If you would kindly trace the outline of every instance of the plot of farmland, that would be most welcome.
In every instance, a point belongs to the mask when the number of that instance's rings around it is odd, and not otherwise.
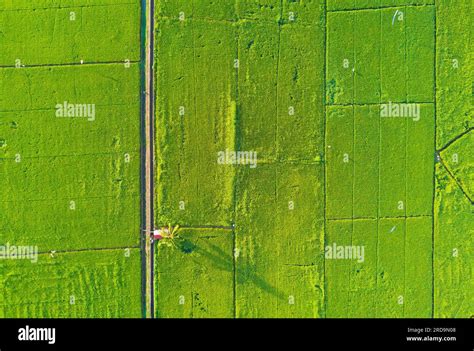
[[[474,198],[474,157],[471,151],[472,145],[474,142],[474,133],[469,133],[462,136],[455,141],[446,149],[440,152],[440,160],[452,178],[457,184],[459,188],[463,191],[466,198],[472,202]]]
[[[311,318],[323,316],[324,293],[323,250],[324,221],[322,220],[324,213],[322,197],[323,191],[321,182],[322,170],[320,165],[301,165],[274,164],[258,167],[256,171],[244,170],[241,175],[237,193],[238,201],[236,213],[236,241],[235,246],[237,255],[235,259],[236,271],[236,317],[290,317]]]
[[[42,250],[54,250],[138,245],[139,214],[136,210],[139,205],[139,104],[136,100],[139,79],[136,64],[128,69],[121,65],[90,65],[82,67],[5,68],[0,71],[4,82],[19,86],[14,94],[3,95],[0,116],[3,144],[0,163],[5,175],[0,179],[1,205],[10,215],[1,219],[6,240],[40,244]],[[56,105],[66,102],[95,104],[95,119],[56,117]],[[72,74],[78,74],[82,79],[77,81]],[[95,85],[92,90],[88,82]],[[51,92],[44,95],[44,89]]]
[[[230,225],[232,220],[233,182],[234,169],[219,166],[216,161],[218,151],[235,150],[236,96],[236,76],[233,67],[237,49],[236,45],[229,45],[234,39],[236,34],[233,25],[226,23],[215,25],[220,29],[211,36],[205,35],[206,23],[179,24],[171,22],[164,22],[158,27],[157,60],[158,69],[157,108],[157,124],[168,126],[157,130],[157,161],[158,165],[157,194],[158,201],[157,215],[163,225],[171,222],[189,225]],[[215,63],[209,66],[209,57]]]
[[[140,250],[135,249],[131,250],[90,251],[69,253],[58,253],[52,256],[48,253],[39,255],[36,264],[26,260],[18,260],[2,261],[2,298],[0,305],[0,317],[5,318],[20,318],[26,316],[30,318],[83,318],[92,316],[98,318],[137,318],[141,316],[140,275],[135,273],[140,270]]]
[[[432,313],[432,234],[433,180],[435,149],[435,110],[433,97],[434,27],[434,7],[406,6],[397,8],[328,12],[327,34],[328,46],[327,64],[328,68],[326,130],[326,214],[327,222],[326,243],[344,247],[364,248],[365,254],[363,261],[326,261],[327,303],[326,316],[331,317],[430,317]],[[393,102],[410,102],[419,109],[416,115],[384,115],[381,111]]]
[[[313,17],[322,26],[322,8],[314,2],[299,6],[285,4],[285,11],[291,9],[302,16],[283,25],[268,18],[257,23],[243,20],[235,23],[223,22],[212,23],[199,15],[180,22],[167,18],[159,21],[156,57],[158,67],[157,110],[158,132],[158,223],[184,224],[197,227],[227,225],[230,244],[224,254],[228,263],[234,266],[227,279],[232,278],[230,285],[222,285],[220,297],[212,297],[219,284],[205,286],[183,273],[184,289],[192,289],[192,281],[198,282],[200,301],[206,305],[205,313],[187,299],[182,307],[177,306],[175,293],[170,303],[168,277],[177,263],[159,258],[172,254],[173,248],[160,246],[157,251],[156,316],[181,316],[296,317],[315,317],[323,314],[323,236],[324,228],[322,152],[323,148],[324,111],[317,107],[323,102],[324,50],[321,45],[325,36],[321,28],[306,27]],[[217,162],[218,151],[226,150],[254,152],[258,155],[258,165],[245,165],[241,169]],[[250,4],[237,3],[237,12],[249,10],[242,18],[264,14],[252,12]],[[201,268],[207,265],[206,274],[220,275],[221,271],[214,264],[201,261]],[[201,207],[192,204],[192,199],[201,201]],[[221,296],[226,296],[228,306],[224,307]],[[182,265],[195,265],[183,258]],[[168,8],[169,3],[162,2],[162,10]],[[194,289],[185,296],[196,295]]]
[[[352,11],[327,12],[327,100],[329,104],[358,104],[379,103],[391,101],[400,102],[404,101],[417,102],[433,102],[434,26],[434,7],[407,6],[406,7]]]
[[[327,218],[365,218],[431,215],[434,151],[434,113],[432,104],[420,104],[420,117],[418,121],[406,118],[380,118],[380,106],[359,106],[327,107],[327,132],[326,136],[327,150]]]
[[[465,195],[460,187],[443,166],[438,163],[437,172],[435,211],[435,244],[434,269],[436,273],[434,303],[434,315],[438,318],[468,318],[473,315],[474,305],[472,294],[474,283],[472,274],[474,266],[473,261],[474,254],[473,249],[474,245],[472,225],[473,213],[473,204]]]
[[[350,261],[326,260],[327,298],[327,317],[350,317],[357,318],[366,317],[377,318],[398,317],[427,318],[431,316],[432,279],[431,260],[431,218],[406,218],[371,220],[354,220],[332,221],[328,223],[326,240],[329,245],[365,246],[363,261],[358,255],[356,260]]]
[[[26,260],[2,260],[2,317],[140,317],[142,309],[140,243],[140,79],[138,62],[139,56],[139,6],[135,3],[104,1],[35,1],[5,1],[0,11],[1,31],[0,79],[2,83],[0,99],[0,228],[4,245],[37,247],[40,254],[37,264]]]
[[[12,245],[38,248],[38,259],[0,259],[0,317],[48,317],[267,318],[466,318],[474,316],[474,203],[472,15],[473,1],[423,0],[164,0],[147,1],[117,0],[2,0],[0,10],[0,254]],[[147,29],[150,9],[156,25]]]
[[[473,291],[474,283],[473,273],[473,221],[474,215],[473,204],[473,137],[472,133],[473,109],[473,84],[472,80],[474,69],[472,58],[472,27],[468,23],[472,22],[473,3],[469,1],[461,1],[454,3],[445,0],[437,1],[436,15],[437,19],[437,54],[436,59],[437,67],[436,76],[437,92],[436,96],[437,106],[437,145],[439,157],[436,167],[436,187],[434,209],[435,218],[434,225],[434,269],[435,273],[434,306],[434,316],[438,318],[466,318],[474,316],[474,305]],[[459,16],[464,13],[472,15]]]
[[[449,22],[454,15],[443,2],[437,7],[430,1],[320,1],[224,1],[210,9],[210,1],[163,1],[157,3],[158,38],[156,51],[158,92],[158,222],[199,226],[227,225],[229,232],[222,262],[234,268],[227,278],[215,266],[200,259],[199,270],[207,273],[198,280],[199,291],[205,291],[205,312],[194,306],[194,292],[189,274],[196,269],[194,262],[182,259],[181,294],[188,296],[181,308],[166,276],[174,269],[171,256],[176,248],[159,247],[156,268],[161,276],[155,280],[157,316],[198,316],[271,317],[424,317],[453,315],[446,301],[457,301],[461,312],[470,310],[472,275],[455,282],[437,254],[448,255],[445,244],[437,244],[443,232],[448,230],[450,215],[440,209],[433,212],[436,147],[444,146],[451,139],[436,143],[445,130],[441,124],[439,99],[452,99],[467,117],[470,103],[434,89],[440,85],[440,39],[447,45],[454,30],[439,28],[434,17],[445,11],[442,21]],[[444,164],[454,176],[450,181],[451,187],[472,191],[471,160],[466,149],[473,142],[466,135],[440,154],[443,159],[459,152],[464,163]],[[255,151],[258,156],[257,168],[238,165],[224,167],[216,161],[216,146]],[[363,258],[333,259],[326,254],[331,245],[364,249]],[[419,109],[415,116],[382,116],[382,106],[409,103]],[[207,189],[206,184],[213,186],[199,198],[203,207],[179,209],[179,200],[187,198],[191,204],[198,189]],[[179,104],[198,106],[204,114],[191,114],[179,119]],[[201,284],[214,269],[217,276],[234,281],[211,283],[208,291]],[[447,128],[455,136],[468,131],[469,124],[466,120],[463,127],[450,122]],[[471,258],[469,249],[456,267],[452,262],[451,269],[468,270]],[[458,216],[461,222],[471,216],[468,203]],[[442,186],[437,186],[436,201],[458,201],[441,197]],[[466,233],[455,245],[471,247]],[[219,288],[227,302],[210,297]],[[464,222],[458,225],[472,234],[472,226]],[[467,55],[467,45],[461,45],[459,55]],[[195,172],[202,166],[209,176]],[[444,287],[452,292],[443,300]],[[170,290],[173,308],[167,308]],[[213,130],[214,138],[198,136],[207,134]],[[213,128],[205,126],[216,118]],[[469,75],[468,68],[457,72]],[[222,212],[230,221],[222,221]],[[438,162],[436,173],[443,170]]]
[[[436,58],[437,70],[436,78],[438,110],[437,119],[437,147],[441,148],[464,131],[474,128],[473,122],[474,108],[474,89],[473,85],[474,67],[474,60],[472,50],[472,40],[473,35],[472,16],[474,5],[471,1],[462,1],[452,2],[448,0],[440,0],[436,9],[437,25],[437,54]],[[464,16],[459,14],[472,14]]]
[[[2,40],[0,44],[0,65],[9,66],[21,65],[60,64],[77,63],[83,60],[84,62],[131,61],[139,61],[139,53],[136,49],[140,39],[139,34],[139,2],[122,3],[101,1],[96,1],[94,6],[85,6],[87,1],[65,2],[59,6],[44,5],[38,4],[36,6],[26,3],[22,6],[21,2],[15,1],[15,7],[7,5],[5,10],[0,12],[0,23],[2,23]]]
[[[170,243],[160,244],[156,261],[156,279],[157,291],[156,300],[157,317],[162,318],[203,318],[207,317],[230,318],[234,314],[233,291],[234,268],[233,259],[233,231],[218,229],[183,229],[181,233],[182,240],[175,247]]]
[[[390,7],[406,5],[415,5],[432,4],[435,2],[432,0],[327,0],[327,7],[328,11],[339,10],[365,9],[386,7]]]

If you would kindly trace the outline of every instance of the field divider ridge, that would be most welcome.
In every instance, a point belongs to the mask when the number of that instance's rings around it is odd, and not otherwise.
[[[87,248],[81,249],[63,250],[38,251],[38,255],[55,254],[75,253],[84,252],[105,251],[116,251],[130,249],[140,249],[141,247],[142,246],[138,246],[134,245],[136,246],[117,247],[103,248]]]
[[[375,7],[358,8],[354,9],[345,9],[327,10],[328,13],[352,12],[366,11],[370,11],[388,9],[394,9],[412,7],[414,8],[419,7],[430,7],[435,6],[434,2],[433,4],[416,4],[402,5],[404,4],[398,5],[390,5]]]
[[[128,61],[122,60],[124,61],[105,61],[79,62],[62,63],[50,64],[40,64],[22,65],[18,67],[14,65],[0,65],[0,69],[19,69],[32,68],[53,67],[70,67],[83,66],[106,65],[114,65],[118,64],[123,65],[127,63],[134,64],[140,63],[140,61]]]
[[[474,130],[474,127],[471,127],[469,128],[452,139],[448,142],[442,147],[441,148],[436,150],[439,153],[444,151],[450,147],[453,144],[468,134]]]

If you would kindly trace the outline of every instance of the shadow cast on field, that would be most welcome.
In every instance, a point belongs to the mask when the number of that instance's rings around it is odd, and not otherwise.
[[[195,243],[185,239],[180,245],[181,251],[184,253],[189,253],[193,252],[203,257],[208,261],[211,262],[214,268],[234,274],[235,269],[235,284],[243,284],[249,282],[253,284],[265,292],[270,294],[279,299],[286,299],[285,295],[275,287],[257,274],[255,266],[250,264],[238,263],[233,259],[232,253],[227,253],[219,247],[213,244],[208,239],[205,244],[198,245],[199,238]],[[202,264],[197,257],[191,258],[198,264]]]

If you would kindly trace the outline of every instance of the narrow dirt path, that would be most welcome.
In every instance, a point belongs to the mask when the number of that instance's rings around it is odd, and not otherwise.
[[[145,292],[146,318],[154,318],[154,244],[151,240],[151,234],[154,228],[154,123],[154,105],[155,101],[154,90],[154,9],[155,7],[154,0],[145,0],[146,7],[145,64],[144,70],[145,78],[145,104],[144,102],[145,115],[144,126],[145,148],[143,178],[144,176],[143,197],[144,212],[143,235],[144,235],[145,273],[146,285]]]

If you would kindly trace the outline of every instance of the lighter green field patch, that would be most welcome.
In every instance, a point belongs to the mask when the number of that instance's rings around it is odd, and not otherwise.
[[[141,316],[141,285],[140,276],[135,273],[140,270],[140,251],[135,249],[128,250],[94,251],[71,253],[56,253],[53,257],[49,254],[41,254],[37,263],[32,263],[27,260],[2,260],[1,264],[2,272],[2,299],[0,307],[0,316],[7,318],[82,318],[86,317],[105,318],[137,318]]]

